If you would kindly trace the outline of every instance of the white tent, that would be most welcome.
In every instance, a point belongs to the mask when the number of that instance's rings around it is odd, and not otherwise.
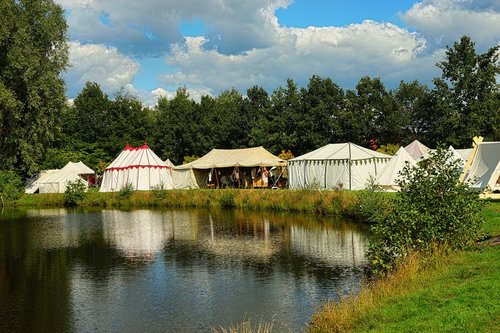
[[[384,168],[382,169],[377,178],[376,184],[380,186],[387,191],[399,191],[400,187],[396,184],[400,173],[406,165],[417,166],[417,163],[413,157],[411,157],[404,147],[400,147],[394,156],[390,160]]]
[[[193,169],[180,169],[176,168],[174,164],[168,159],[164,162],[169,166],[172,167],[172,180],[174,189],[188,189],[199,188]]]
[[[467,161],[469,158],[473,150],[473,148],[467,148],[465,149],[455,149],[456,152],[461,156],[464,161]]]
[[[460,168],[463,169],[467,160],[463,158],[461,154],[455,149],[450,145],[448,149],[449,150],[451,154],[450,158],[451,162],[453,162],[458,161],[459,165]]]
[[[110,192],[119,191],[128,184],[131,184],[134,190],[150,190],[160,185],[165,189],[173,189],[171,170],[173,170],[163,161],[145,144],[140,147],[132,147],[127,144],[125,148],[111,164],[105,169],[100,190],[102,192]]]
[[[307,188],[309,187],[331,189],[340,188],[358,190],[366,188],[367,183],[371,177],[376,177],[377,173],[387,164],[391,156],[358,146],[352,143],[340,143],[336,144],[329,144],[311,152],[295,158],[288,161],[289,183],[289,188],[294,189]]]
[[[500,191],[500,142],[482,142],[478,144],[476,153],[473,158],[472,163],[466,174],[464,182],[469,182],[471,188],[482,191],[489,187],[491,191]]]
[[[417,162],[430,158],[430,154],[432,151],[431,149],[427,147],[417,140],[414,140],[413,142],[408,145],[404,147],[411,157]]]
[[[73,182],[81,179],[85,181],[85,185],[88,186],[88,182],[89,176],[93,177],[96,173],[82,162],[81,161],[77,163],[70,162],[65,166],[61,169],[56,172],[52,173],[48,176],[42,181],[39,181],[39,193],[64,193],[69,182]]]
[[[44,170],[40,171],[40,173],[27,181],[27,184],[25,189],[25,193],[29,194],[33,194],[39,191],[39,189],[40,183],[44,183],[47,178],[51,175],[61,170],[59,169],[50,169],[48,170]]]

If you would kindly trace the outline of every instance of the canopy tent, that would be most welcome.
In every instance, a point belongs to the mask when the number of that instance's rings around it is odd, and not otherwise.
[[[212,185],[217,187],[225,185],[224,180],[230,176],[234,176],[240,184],[245,183],[247,187],[267,186],[267,181],[258,184],[257,179],[264,179],[267,175],[259,178],[259,172],[264,175],[268,167],[282,167],[286,166],[286,161],[279,158],[260,146],[256,147],[240,149],[213,149],[205,155],[194,161],[174,168],[175,171],[186,170],[192,170],[191,180],[193,176],[196,180],[196,186],[201,187],[206,187]]]
[[[473,150],[473,148],[467,148],[465,149],[455,149],[456,152],[461,156],[464,161],[467,161],[469,158]]]
[[[33,177],[28,180],[27,183],[25,190],[25,193],[29,194],[33,194],[38,192],[39,190],[40,183],[44,183],[48,177],[49,177],[53,174],[60,171],[60,169],[51,169],[47,170],[44,170],[40,171],[40,173]]]
[[[376,180],[376,184],[386,191],[399,191],[400,188],[397,182],[400,178],[400,173],[406,165],[417,167],[417,162],[409,154],[404,147],[400,147],[394,156],[390,160],[387,164],[380,172]]]
[[[404,147],[412,158],[417,162],[430,158],[430,153],[433,151],[417,140],[414,140],[413,142],[408,145]]]
[[[81,161],[77,163],[70,162],[65,166],[61,169],[56,172],[54,172],[49,175],[41,181],[39,181],[38,187],[39,193],[64,193],[69,182],[74,182],[80,179],[84,180],[87,187],[88,187],[89,183],[94,180],[95,172]]]
[[[164,162],[145,144],[140,147],[132,147],[127,144],[124,149],[112,163],[105,169],[100,190],[102,192],[110,192],[119,191],[126,185],[131,184],[134,190],[150,190],[156,187],[160,187],[164,189],[173,189],[171,170],[173,169]]]
[[[346,189],[357,190],[366,188],[367,183],[371,177],[375,177],[389,161],[391,156],[367,149],[351,143],[340,143],[336,144],[329,144],[316,150],[295,158],[288,161],[289,185],[290,189],[296,189],[312,187],[316,187],[328,189],[342,188]]]
[[[500,142],[482,142],[477,145],[477,149],[475,155],[470,157],[473,158],[472,163],[465,176],[464,181],[469,183],[472,188],[481,192],[488,188],[493,192],[496,191],[500,191]]]

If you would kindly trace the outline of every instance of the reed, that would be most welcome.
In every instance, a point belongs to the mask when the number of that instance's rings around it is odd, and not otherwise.
[[[261,320],[258,324],[254,325],[248,320],[244,320],[241,324],[237,325],[233,325],[228,328],[221,327],[217,328],[212,328],[212,333],[258,333],[287,332],[292,332],[284,327],[279,328],[275,328],[275,322],[274,320],[267,322]]]

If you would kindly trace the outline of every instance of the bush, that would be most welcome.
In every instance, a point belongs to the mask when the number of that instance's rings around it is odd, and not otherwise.
[[[12,201],[18,199],[21,194],[24,193],[24,186],[21,178],[15,171],[9,170],[6,171],[0,170],[0,194],[4,199],[8,201]]]
[[[236,207],[235,200],[235,195],[233,192],[225,191],[220,198],[220,202],[219,200],[221,206],[227,208],[231,208]]]
[[[402,179],[399,183],[401,190],[398,194],[393,210],[372,227],[373,235],[369,248],[368,256],[374,273],[383,273],[387,270],[393,268],[397,260],[405,258],[410,252],[430,252],[436,247],[445,246],[451,249],[461,249],[475,241],[479,236],[480,227],[482,220],[480,213],[482,204],[477,193],[473,192],[468,185],[458,181],[459,173],[456,163],[451,161],[449,152],[441,147],[436,152],[432,153],[429,161],[420,167],[406,166],[402,173]]]
[[[131,197],[134,191],[134,187],[132,183],[129,183],[125,185],[119,190],[118,197],[121,199],[127,199]]]
[[[152,193],[154,198],[159,199],[165,199],[167,194],[166,189],[167,191],[165,184],[161,183],[152,187]]]
[[[68,182],[66,189],[64,193],[64,205],[69,207],[73,207],[78,205],[85,197],[86,193],[85,194],[86,188],[85,183],[81,178],[73,182]]]

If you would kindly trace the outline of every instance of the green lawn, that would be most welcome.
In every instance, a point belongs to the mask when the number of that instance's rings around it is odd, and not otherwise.
[[[491,246],[482,244],[473,247],[465,251],[453,254],[444,259],[438,259],[440,263],[433,268],[419,272],[414,279],[409,278],[408,282],[386,294],[376,288],[373,291],[375,302],[362,302],[369,305],[358,304],[349,326],[354,332],[500,332],[500,251],[500,246]],[[490,236],[500,235],[500,202],[492,202],[483,209],[484,222],[483,231]],[[320,313],[316,322],[311,327],[310,332],[332,332],[332,328],[328,326],[329,318],[321,317],[329,314]]]

